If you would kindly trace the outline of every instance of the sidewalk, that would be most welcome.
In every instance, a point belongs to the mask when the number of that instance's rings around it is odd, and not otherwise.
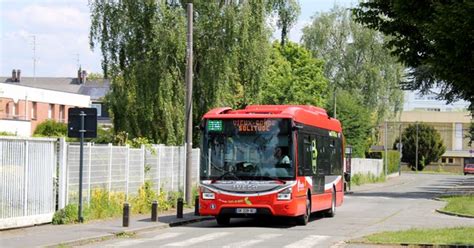
[[[206,217],[194,216],[194,211],[191,209],[184,209],[183,219],[176,218],[176,212],[166,212],[159,215],[159,222],[151,222],[150,215],[136,215],[131,217],[129,227],[122,227],[122,218],[115,219],[91,221],[84,224],[54,225],[50,224],[25,228],[2,231],[0,231],[0,247],[39,247],[63,245],[69,246],[92,242],[96,240],[102,240],[114,238],[118,233],[127,232],[138,232],[171,227],[185,224],[195,222],[212,219],[212,217]]]

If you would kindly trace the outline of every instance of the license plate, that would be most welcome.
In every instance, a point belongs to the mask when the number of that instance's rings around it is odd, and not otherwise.
[[[236,213],[241,214],[254,214],[256,213],[256,209],[254,208],[237,208],[236,211]]]

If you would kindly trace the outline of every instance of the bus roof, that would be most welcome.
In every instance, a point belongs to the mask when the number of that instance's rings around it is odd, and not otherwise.
[[[325,109],[309,105],[250,105],[246,107],[247,108],[234,110],[229,107],[224,107],[212,109],[203,116],[203,119],[228,119],[251,118],[290,118],[299,123],[307,125],[314,126],[334,131],[341,132],[342,130],[340,122],[336,119],[329,117]]]

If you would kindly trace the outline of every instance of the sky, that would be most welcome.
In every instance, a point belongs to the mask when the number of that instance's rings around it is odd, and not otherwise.
[[[22,76],[31,77],[75,77],[79,65],[89,72],[101,73],[100,61],[101,57],[99,49],[91,51],[88,39],[90,23],[88,0],[0,0],[0,38],[1,42],[0,53],[0,76],[11,76],[12,69],[21,69]],[[347,7],[354,6],[357,0],[299,0],[301,8],[301,14],[295,26],[290,32],[290,39],[299,43],[302,33],[302,28],[310,23],[312,16],[317,12],[324,12],[329,10],[336,4]],[[34,58],[36,58],[36,65],[34,70]]]

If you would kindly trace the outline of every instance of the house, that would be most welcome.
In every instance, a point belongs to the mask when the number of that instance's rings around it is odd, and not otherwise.
[[[69,78],[51,77],[21,77],[21,70],[12,70],[12,77],[0,77],[0,131],[15,133],[22,136],[30,136],[34,131],[39,123],[49,119],[67,123],[67,112],[70,107],[95,107],[98,111],[98,116],[99,123],[110,124],[110,119],[106,108],[103,104],[102,100],[109,90],[109,82],[106,80],[87,80],[87,75],[85,71],[78,72],[78,76]]]
[[[457,167],[455,171],[459,171],[465,163],[471,159],[472,154],[470,152],[474,147],[470,146],[468,137],[470,127],[472,120],[471,114],[468,110],[469,103],[465,101],[459,101],[449,104],[437,99],[436,92],[431,92],[430,94],[422,95],[417,92],[407,91],[404,97],[404,106],[403,110],[396,120],[389,121],[387,124],[387,142],[389,150],[395,141],[407,126],[417,122],[427,124],[435,128],[440,134],[446,149],[440,160],[433,164],[437,166],[442,165]],[[385,124],[378,128],[380,134],[378,143],[382,145],[385,143]]]

